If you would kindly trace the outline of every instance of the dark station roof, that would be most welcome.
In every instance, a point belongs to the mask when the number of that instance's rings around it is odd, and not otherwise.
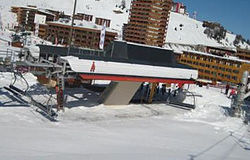
[[[55,46],[45,45],[38,45],[40,49],[40,57],[46,57],[46,55],[57,57],[60,56],[67,56],[67,55],[79,57],[81,59],[91,59],[107,61],[119,62],[150,65],[159,66],[163,66],[183,68],[187,68],[192,69],[191,67],[177,63],[174,51],[158,47],[151,46],[132,43],[124,41],[114,41],[103,50],[98,50],[83,48],[74,48],[74,47],[70,49],[70,53],[68,55],[68,47]]]

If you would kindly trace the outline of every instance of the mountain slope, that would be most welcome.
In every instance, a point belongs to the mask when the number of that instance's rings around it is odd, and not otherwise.
[[[203,27],[203,22],[194,19],[189,17],[186,15],[184,15],[172,12],[170,14],[170,19],[166,40],[167,43],[187,44],[190,45],[199,45],[197,44],[203,45],[219,47],[223,47],[234,48],[237,46],[234,46],[234,41],[236,37],[237,36],[228,32],[227,31],[225,38],[220,41],[220,43],[218,42],[214,39],[208,37],[204,32],[206,28],[207,27]],[[241,43],[238,45],[242,48],[246,48],[248,46],[250,49],[250,46],[245,43]]]

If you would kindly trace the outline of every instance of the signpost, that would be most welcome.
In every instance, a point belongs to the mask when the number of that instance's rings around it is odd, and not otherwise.
[[[46,22],[46,16],[45,15],[35,14],[35,20],[34,18],[35,28],[35,36],[37,36],[38,38],[39,34],[39,25],[41,24],[45,24]]]
[[[105,37],[106,27],[106,23],[105,21],[101,31],[100,38],[99,47],[102,51],[104,47]]]

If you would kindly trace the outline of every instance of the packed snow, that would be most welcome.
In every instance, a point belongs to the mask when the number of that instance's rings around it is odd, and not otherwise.
[[[100,94],[83,88],[68,89],[66,107],[65,112],[60,112],[58,118],[59,122],[51,122],[36,111],[36,107],[16,100],[12,95],[3,88],[13,82],[14,78],[12,73],[0,73],[0,134],[1,140],[0,155],[1,159],[41,159],[45,160],[50,159],[57,159],[61,160],[66,159],[187,159],[191,160],[196,159],[238,159],[247,160],[250,155],[250,128],[243,124],[242,120],[238,118],[233,118],[229,116],[227,111],[230,105],[230,100],[223,94],[224,90],[217,88],[212,88],[200,87],[193,85],[188,89],[196,94],[196,109],[191,111],[168,106],[167,104],[133,104],[126,106],[106,106],[98,104],[97,100]],[[29,84],[29,88],[28,92],[39,102],[46,104],[49,97],[47,89],[37,83],[36,77],[28,73],[24,75]],[[24,90],[27,89],[24,81],[19,78],[14,85]],[[55,94],[50,103],[55,105]]]

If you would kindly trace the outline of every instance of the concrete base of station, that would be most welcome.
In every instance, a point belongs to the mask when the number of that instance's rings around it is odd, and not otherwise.
[[[143,82],[133,82],[119,81],[115,81],[117,82],[112,81],[108,87],[105,90],[102,95],[100,99],[100,103],[102,103],[105,105],[128,105],[131,100],[142,83]]]

